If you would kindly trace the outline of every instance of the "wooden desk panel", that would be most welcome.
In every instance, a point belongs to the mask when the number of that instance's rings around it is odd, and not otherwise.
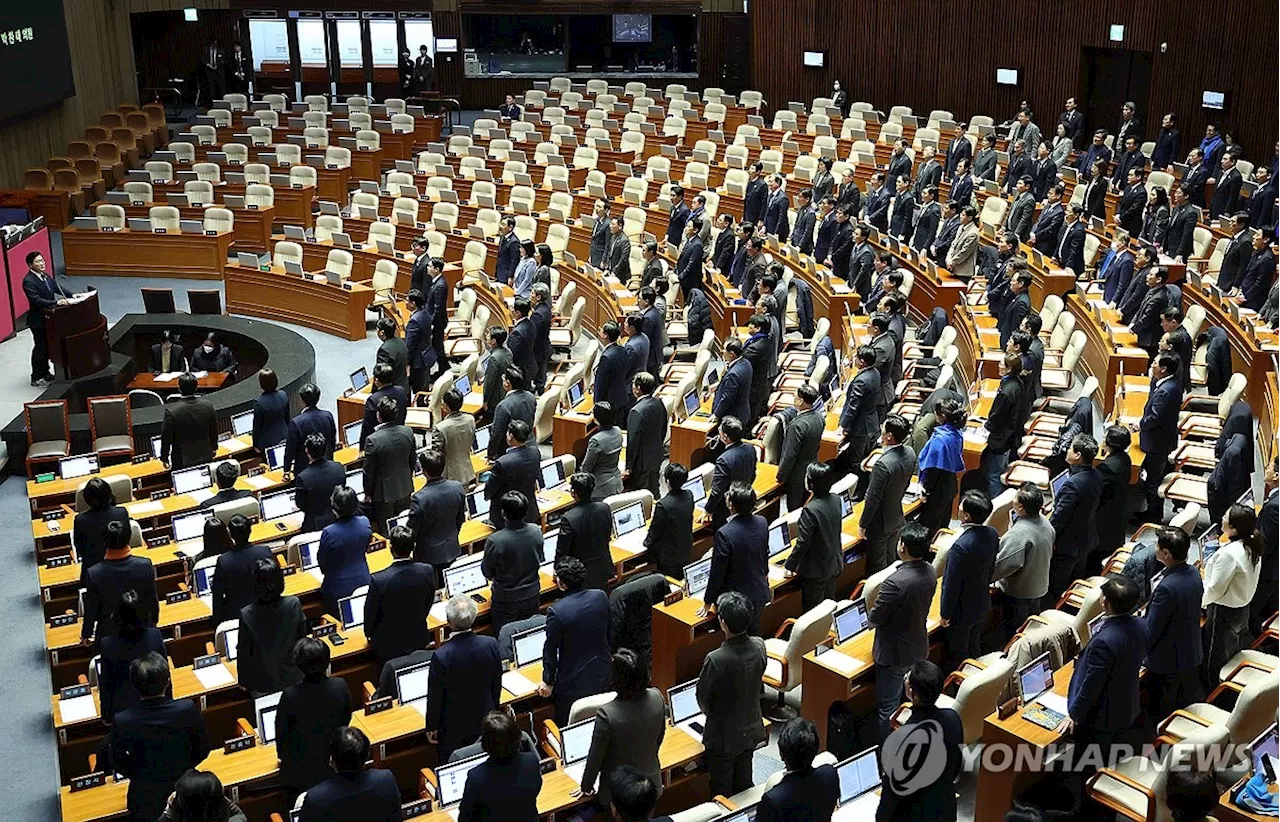
[[[270,240],[273,222],[277,216],[274,205],[260,209],[239,208],[231,209],[234,220],[233,228],[235,236],[232,245],[234,251],[266,253],[271,249]],[[179,206],[181,220],[203,221],[205,209],[209,207],[228,208],[223,202],[215,202],[207,206]],[[151,207],[168,205],[168,202],[152,202],[139,205],[132,204],[124,206],[127,218],[140,219],[148,219]]]
[[[156,277],[221,280],[234,236],[232,232],[223,232],[215,236],[173,233],[159,234],[126,230],[111,232],[67,228],[62,235],[67,274],[77,276],[97,276]]]
[[[148,371],[137,374],[127,385],[128,390],[143,389],[159,392],[173,392],[177,390],[177,379],[162,382],[157,379],[155,374]],[[231,375],[225,372],[211,372],[197,379],[197,391],[214,391],[222,388]]]
[[[242,314],[287,322],[308,327],[351,340],[363,340],[367,335],[365,313],[372,303],[375,291],[367,285],[359,282],[346,283],[346,287],[310,277],[304,278],[289,275],[282,271],[261,271],[231,263],[226,266],[226,302],[228,314]]]

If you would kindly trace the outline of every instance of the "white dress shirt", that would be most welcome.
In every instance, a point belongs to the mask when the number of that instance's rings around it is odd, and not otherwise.
[[[1204,580],[1203,607],[1216,604],[1232,608],[1240,608],[1250,604],[1258,586],[1260,569],[1260,563],[1252,560],[1242,542],[1238,540],[1232,540],[1218,549],[1208,560],[1203,571]]]

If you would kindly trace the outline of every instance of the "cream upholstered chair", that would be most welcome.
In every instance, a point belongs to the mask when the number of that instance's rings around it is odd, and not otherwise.
[[[394,249],[396,240],[397,230],[396,225],[391,222],[385,222],[378,221],[370,223],[367,236],[367,243],[375,245],[380,242],[390,246]]]
[[[362,96],[349,96],[346,100],[349,112],[361,112],[365,113],[369,112],[370,102],[369,98]]]
[[[113,204],[100,204],[95,207],[95,218],[98,229],[123,230],[126,225],[126,212],[122,206]]]
[[[190,132],[197,138],[197,142],[201,145],[212,145],[216,143],[217,139],[216,129],[213,126],[204,124],[191,125]]]
[[[642,489],[635,491],[624,492],[605,497],[602,501],[609,506],[611,512],[615,512],[637,502],[642,503],[642,512],[647,520],[651,517],[655,499],[650,491]]]
[[[172,164],[166,161],[154,161],[149,161],[144,164],[144,169],[152,183],[164,183],[175,179]]]
[[[296,188],[315,187],[317,183],[317,170],[309,166],[296,165],[290,168],[289,175],[290,186]]]
[[[246,206],[256,206],[259,208],[266,208],[274,205],[274,189],[269,185],[252,183],[246,186],[245,195],[245,202]]]
[[[1112,812],[1111,817],[1117,812],[1129,819],[1153,822],[1171,822],[1173,817],[1166,800],[1168,775],[1174,766],[1181,767],[1201,761],[1212,761],[1213,750],[1224,744],[1228,735],[1220,725],[1200,729],[1192,736],[1177,744],[1172,745],[1153,761],[1142,755],[1132,756],[1121,760],[1112,767],[1103,767],[1087,781],[1087,792],[1090,798]]]
[[[273,136],[272,131],[269,127],[258,125],[260,126],[250,126],[247,130],[252,145],[259,147],[265,147],[271,145]]]
[[[344,147],[331,146],[326,148],[324,158],[326,168],[339,169],[350,168],[351,162],[351,150]]]
[[[180,212],[176,207],[168,206],[154,206],[149,209],[149,218],[152,230],[161,229],[169,233],[180,231]]]
[[[276,243],[273,252],[272,262],[274,267],[283,268],[285,262],[297,263],[301,267],[303,260],[303,250],[300,244],[292,241],[281,241]]]
[[[344,224],[343,220],[340,216],[328,214],[322,214],[315,219],[314,236],[317,242],[331,242],[334,234],[344,232]]]
[[[192,206],[204,206],[214,203],[214,193],[213,184],[204,180],[192,180],[185,183],[183,187],[183,192],[187,199],[188,204]]]
[[[303,101],[307,106],[307,110],[313,112],[317,111],[324,112],[328,112],[328,101],[326,96],[317,94],[315,95],[308,95],[304,96]]]
[[[221,182],[221,169],[217,164],[206,162],[202,162],[193,164],[192,170],[197,174],[197,179],[213,183],[217,183]]]
[[[174,153],[176,159],[179,163],[188,164],[194,162],[195,154],[195,145],[186,141],[173,141],[168,144],[166,148]]]
[[[288,102],[286,96],[282,94],[263,94],[262,99],[270,108],[273,112],[282,112],[286,110],[288,106]]]
[[[554,418],[560,398],[561,393],[560,388],[556,387],[547,390],[537,397],[534,420],[534,429],[535,441],[540,444],[545,442],[551,438]]]
[[[87,402],[90,421],[92,451],[100,455],[117,455],[122,454],[132,457],[134,450],[131,415],[128,397],[124,395],[92,397]],[[125,492],[118,500],[128,501],[131,497],[131,492]]]
[[[402,113],[396,113],[391,115],[390,119],[391,129],[392,133],[401,134],[409,134],[414,132],[416,125],[414,116]]]
[[[117,504],[124,504],[133,500],[133,494],[131,480],[127,475],[106,475],[99,478],[107,483]],[[88,510],[88,504],[84,499],[83,492],[88,483],[88,479],[77,486],[74,503],[74,509],[76,513],[82,513]]]
[[[353,259],[352,254],[344,249],[331,249],[327,256],[325,268],[326,272],[333,272],[337,274],[341,280],[346,280],[350,278]]]
[[[779,708],[784,704],[786,694],[795,690],[802,682],[802,657],[827,638],[832,626],[832,618],[836,605],[834,600],[826,600],[793,620],[787,620],[779,630],[777,637],[764,640],[767,657],[763,683],[777,690]],[[790,635],[785,641],[781,637],[786,628],[790,628]]]
[[[289,167],[299,165],[302,161],[302,154],[301,147],[295,144],[290,143],[286,143],[275,146],[275,150],[277,161],[277,165],[281,167]]]
[[[394,294],[398,273],[398,265],[390,259],[379,259],[375,264],[371,285],[375,292],[372,305],[375,309],[380,306],[393,304],[394,300]]]
[[[329,146],[329,134],[328,129],[321,127],[308,127],[303,129],[303,137],[307,148],[315,149],[318,148],[324,148]]]
[[[228,143],[223,145],[223,149],[229,163],[242,166],[248,161],[249,155],[249,150],[247,146],[239,143]]]
[[[442,220],[446,222],[451,230],[457,227],[459,216],[459,210],[456,204],[444,202],[438,202],[433,205],[431,216],[431,221],[434,226],[437,220]]]
[[[266,109],[255,112],[254,116],[257,117],[261,125],[269,128],[275,128],[279,127],[279,112],[274,109]]]
[[[210,510],[223,522],[229,522],[232,517],[238,514],[247,518],[260,516],[261,512],[257,498],[251,496],[211,506]]]
[[[230,232],[234,230],[234,213],[229,209],[217,207],[209,207],[204,210],[202,227],[204,231]]]
[[[392,223],[398,225],[405,225],[411,228],[416,227],[420,208],[418,200],[407,197],[398,197],[393,200]]]
[[[992,660],[983,667],[965,672],[965,667],[948,678],[948,683],[958,678],[960,685],[954,697],[943,694],[938,697],[937,707],[954,709],[960,716],[964,731],[964,745],[977,743],[981,739],[985,718],[996,711],[1000,697],[1013,672],[1013,663],[1007,658],[1002,656]],[[911,711],[910,705],[905,705],[892,717],[899,725],[910,721]]]
[[[1218,726],[1225,728],[1229,740],[1238,745],[1246,745],[1262,733],[1276,718],[1277,695],[1280,690],[1280,677],[1270,675],[1255,678],[1243,686],[1233,682],[1223,682],[1205,702],[1197,702],[1175,712],[1157,725],[1158,741],[1175,742],[1189,739],[1203,728]],[[1229,690],[1238,694],[1234,705],[1229,711],[1214,704],[1218,695]]]
[[[355,137],[356,151],[373,151],[380,149],[380,133],[371,129],[361,129],[356,132]]]

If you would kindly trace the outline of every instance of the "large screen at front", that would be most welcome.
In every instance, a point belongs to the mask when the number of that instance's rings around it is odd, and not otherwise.
[[[0,97],[0,120],[56,103],[75,94],[63,4],[60,0],[6,0],[0,3],[0,78],[4,78],[4,90]]]
[[[613,14],[613,42],[647,43],[652,41],[652,17],[648,14]]]

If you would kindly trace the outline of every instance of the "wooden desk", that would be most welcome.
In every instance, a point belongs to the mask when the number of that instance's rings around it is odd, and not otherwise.
[[[1233,797],[1249,777],[1245,776],[1221,795],[1217,808],[1213,815],[1219,822],[1274,822],[1276,817],[1257,814],[1243,808],[1234,802]]]
[[[263,208],[242,208],[228,209],[233,213],[235,237],[232,246],[234,251],[266,253],[270,250],[270,238],[273,222],[277,216],[274,205]],[[228,208],[225,203],[215,202],[207,206],[179,206],[181,220],[203,221],[206,207]],[[131,218],[147,219],[152,207],[170,204],[167,201],[125,205],[126,217]]]
[[[234,232],[222,232],[214,236],[174,233],[159,234],[125,229],[120,231],[106,232],[90,229],[67,228],[62,235],[67,274],[75,276],[109,276],[202,279],[222,280],[230,247],[234,239]]]
[[[297,277],[275,268],[265,271],[244,267],[237,263],[228,263],[225,275],[227,312],[279,320],[305,326],[351,340],[364,340],[367,334],[365,314],[374,300],[375,292],[368,284],[353,281],[338,285],[330,284],[323,274]]]
[[[158,380],[156,375],[148,371],[137,374],[127,385],[128,390],[141,389],[151,390],[159,393],[168,392],[172,393],[176,391],[178,386],[177,378],[165,381]],[[220,390],[231,376],[225,372],[209,372],[197,379],[197,391],[205,392]]]

